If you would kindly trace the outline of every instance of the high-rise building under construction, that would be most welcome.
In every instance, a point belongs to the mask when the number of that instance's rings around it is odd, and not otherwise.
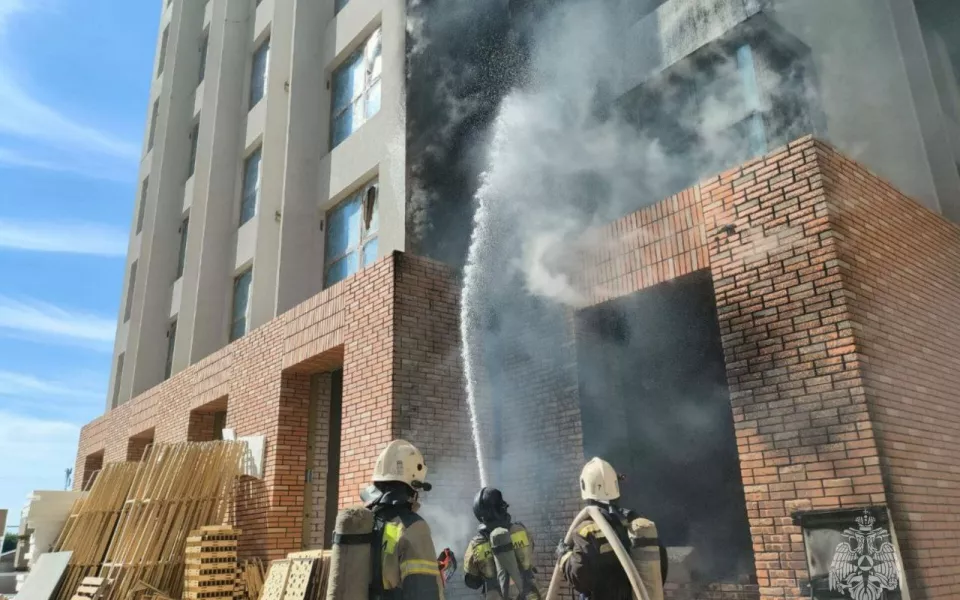
[[[457,546],[470,536],[469,503],[479,478],[463,376],[460,288],[482,172],[500,104],[514,89],[543,88],[564,72],[537,73],[541,35],[556,35],[561,12],[577,4],[611,12],[618,33],[602,51],[585,47],[580,54],[609,76],[588,93],[591,120],[632,129],[661,169],[638,168],[628,201],[604,206],[611,184],[585,167],[574,180],[584,191],[574,213],[608,240],[584,257],[573,275],[584,294],[574,305],[502,294],[486,310],[478,417],[490,475],[538,541],[540,574],[550,576],[552,549],[578,506],[577,474],[584,459],[601,454],[629,475],[623,494],[658,523],[678,565],[667,588],[671,598],[798,598],[820,593],[828,577],[812,554],[804,515],[853,507],[884,511],[896,533],[901,583],[912,598],[951,598],[960,593],[957,547],[943,540],[960,533],[960,443],[953,432],[957,404],[960,283],[960,5],[952,0],[552,0],[163,0],[106,413],[83,428],[74,485],[83,487],[106,461],[137,460],[149,442],[215,439],[224,428],[267,438],[263,479],[251,484],[237,506],[242,553],[270,558],[329,543],[335,508],[354,501],[382,445],[398,436],[423,450],[437,481],[423,508],[437,519],[438,545]],[[509,224],[520,232],[540,225],[521,221]]]

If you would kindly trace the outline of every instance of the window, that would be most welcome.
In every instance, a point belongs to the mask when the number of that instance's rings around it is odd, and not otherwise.
[[[137,261],[134,261],[131,266],[128,284],[127,295],[125,303],[124,319],[124,323],[128,322],[131,316],[134,291],[137,272]]]
[[[188,168],[187,178],[192,177],[195,171],[197,150],[199,133],[199,122],[193,126],[189,135],[190,141],[190,148]]]
[[[255,215],[257,207],[260,185],[260,176],[261,148],[257,148],[245,161],[244,167],[242,195],[240,215],[240,224],[241,226],[250,220]]]
[[[198,85],[204,81],[205,75],[205,68],[207,56],[209,37],[209,33],[205,32],[200,44],[200,49],[198,81]]]
[[[379,111],[381,99],[381,33],[378,28],[359,50],[349,57],[333,74],[332,123],[331,147],[335,147]]]
[[[167,334],[168,343],[165,367],[165,371],[164,380],[169,379],[172,373],[174,351],[175,347],[177,328],[177,322],[175,319],[171,324]]]
[[[175,319],[171,324],[167,333],[168,343],[165,371],[165,379],[168,379],[172,375],[173,358],[175,346],[177,329],[177,322]]]
[[[378,247],[378,183],[369,184],[333,209],[328,213],[325,258],[325,286],[330,286],[348,277],[376,260]]]
[[[142,184],[138,210],[136,232],[139,234],[142,230],[145,214],[146,203],[148,191],[148,186],[149,178],[145,178]]]
[[[117,357],[117,362],[114,385],[113,396],[113,400],[112,402],[113,406],[117,406],[119,400],[119,396],[122,378],[124,363],[124,353],[122,353]]]
[[[350,0],[335,0],[335,14],[339,12],[348,2]]]
[[[180,232],[180,241],[177,274],[176,276],[178,279],[183,276],[185,263],[185,255],[187,243],[189,219],[188,217],[183,219],[179,232]]]
[[[169,28],[165,28],[161,36],[160,46],[158,59],[157,76],[159,77],[162,73],[164,68],[166,51],[167,49]]]
[[[265,92],[267,79],[267,66],[269,54],[269,47],[270,41],[268,37],[258,48],[253,55],[252,59],[249,107],[251,108],[257,104],[263,97]]]
[[[154,103],[150,122],[148,138],[148,151],[152,150],[154,144],[155,136],[159,114],[159,98]]]
[[[249,308],[249,301],[250,289],[252,281],[252,269],[248,269],[234,279],[232,312],[231,315],[230,342],[234,341],[245,335],[246,331]]]

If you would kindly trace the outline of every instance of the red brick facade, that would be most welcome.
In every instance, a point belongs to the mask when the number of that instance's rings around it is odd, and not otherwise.
[[[913,600],[960,598],[960,452],[956,392],[960,384],[960,231],[823,144],[808,137],[611,224],[603,232],[608,241],[582,281],[594,304],[707,269],[713,280],[756,568],[757,586],[719,586],[703,591],[677,590],[673,598],[809,598],[804,540],[791,517],[796,511],[881,504],[890,506]],[[440,546],[469,533],[469,505],[477,480],[460,360],[457,282],[447,267],[397,253],[301,305],[84,428],[77,460],[77,483],[99,464],[136,455],[138,434],[150,430],[155,441],[209,438],[216,410],[227,409],[227,425],[241,434],[267,435],[266,477],[246,482],[236,510],[244,551],[272,558],[323,541],[326,460],[329,378],[316,375],[343,367],[343,400],[338,504],[354,503],[381,446],[396,436],[414,441],[428,458],[436,486],[424,505]],[[549,577],[554,545],[579,507],[577,476],[583,460],[571,313],[531,304],[530,311],[557,332],[554,361],[517,354],[504,374],[511,414],[485,413],[486,420],[500,420],[495,466],[515,513],[538,540],[540,577]],[[546,452],[530,458],[521,449],[532,440]],[[310,469],[314,478],[305,504],[305,472]]]
[[[469,428],[460,409],[463,403],[458,351],[456,283],[446,268],[426,260],[395,254],[277,318],[151,390],[88,424],[82,431],[76,466],[78,482],[83,482],[100,463],[134,459],[144,431],[152,429],[154,442],[213,439],[213,413],[227,409],[227,426],[241,435],[264,434],[267,441],[264,480],[243,480],[236,510],[237,525],[243,529],[242,552],[274,559],[323,539],[323,519],[304,508],[312,375],[343,368],[343,404],[340,479],[340,505],[354,503],[361,486],[367,483],[377,453],[389,440],[401,434],[433,441],[418,442],[428,461],[439,466],[462,457],[448,467],[458,475],[432,493],[440,500],[446,488],[452,495],[465,493],[458,481],[476,479],[475,465],[470,472]],[[319,446],[313,466],[314,482],[326,479],[324,432],[320,427],[313,442]],[[448,422],[446,438],[431,438],[425,427]],[[323,502],[314,485],[312,503]]]

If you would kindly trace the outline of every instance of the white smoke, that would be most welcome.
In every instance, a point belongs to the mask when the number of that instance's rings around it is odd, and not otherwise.
[[[660,102],[668,107],[679,128],[696,136],[695,147],[674,151],[675,141],[656,124],[639,121],[630,112],[645,107],[622,108],[604,91],[629,89],[637,76],[624,56],[630,23],[623,16],[633,14],[629,0],[602,2],[586,0],[557,4],[535,31],[529,76],[524,87],[513,90],[500,104],[487,153],[487,165],[476,197],[477,205],[463,288],[461,323],[468,394],[483,481],[487,482],[486,451],[480,439],[477,407],[486,374],[478,374],[484,316],[493,311],[502,315],[523,304],[522,297],[529,294],[560,306],[582,309],[605,291],[584,283],[583,266],[624,241],[599,236],[595,229],[637,209],[656,203],[688,184],[691,173],[715,173],[743,161],[752,151],[751,140],[733,129],[753,112],[771,109],[761,94],[750,107],[743,96],[737,55],[715,50],[708,70],[694,63],[673,65],[672,74],[686,76],[698,93],[689,95],[668,85],[662,86]],[[809,89],[767,70],[762,87],[807,98]],[[654,72],[644,89],[649,91],[657,86]],[[764,250],[777,237],[764,234]],[[533,346],[527,353],[536,356],[543,351]]]

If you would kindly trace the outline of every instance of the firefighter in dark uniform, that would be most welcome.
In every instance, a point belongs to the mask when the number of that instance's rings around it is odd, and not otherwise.
[[[535,571],[533,566],[534,546],[532,537],[521,523],[513,522],[508,507],[499,489],[484,487],[476,495],[473,506],[474,514],[480,523],[477,535],[470,541],[463,560],[465,573],[464,578],[466,586],[482,592],[485,600],[501,600],[512,597],[522,600],[539,600],[540,594],[535,582]],[[514,586],[512,595],[510,585],[511,581]]]
[[[614,531],[636,567],[650,600],[663,600],[663,587],[667,574],[667,557],[665,548],[659,541],[655,524],[632,511],[618,507],[620,477],[608,462],[594,457],[583,469],[580,480],[582,498],[590,505],[596,506]],[[591,518],[580,523],[569,546],[561,542],[557,552],[564,577],[580,595],[581,600],[631,600],[632,590],[625,570],[599,526]]]

